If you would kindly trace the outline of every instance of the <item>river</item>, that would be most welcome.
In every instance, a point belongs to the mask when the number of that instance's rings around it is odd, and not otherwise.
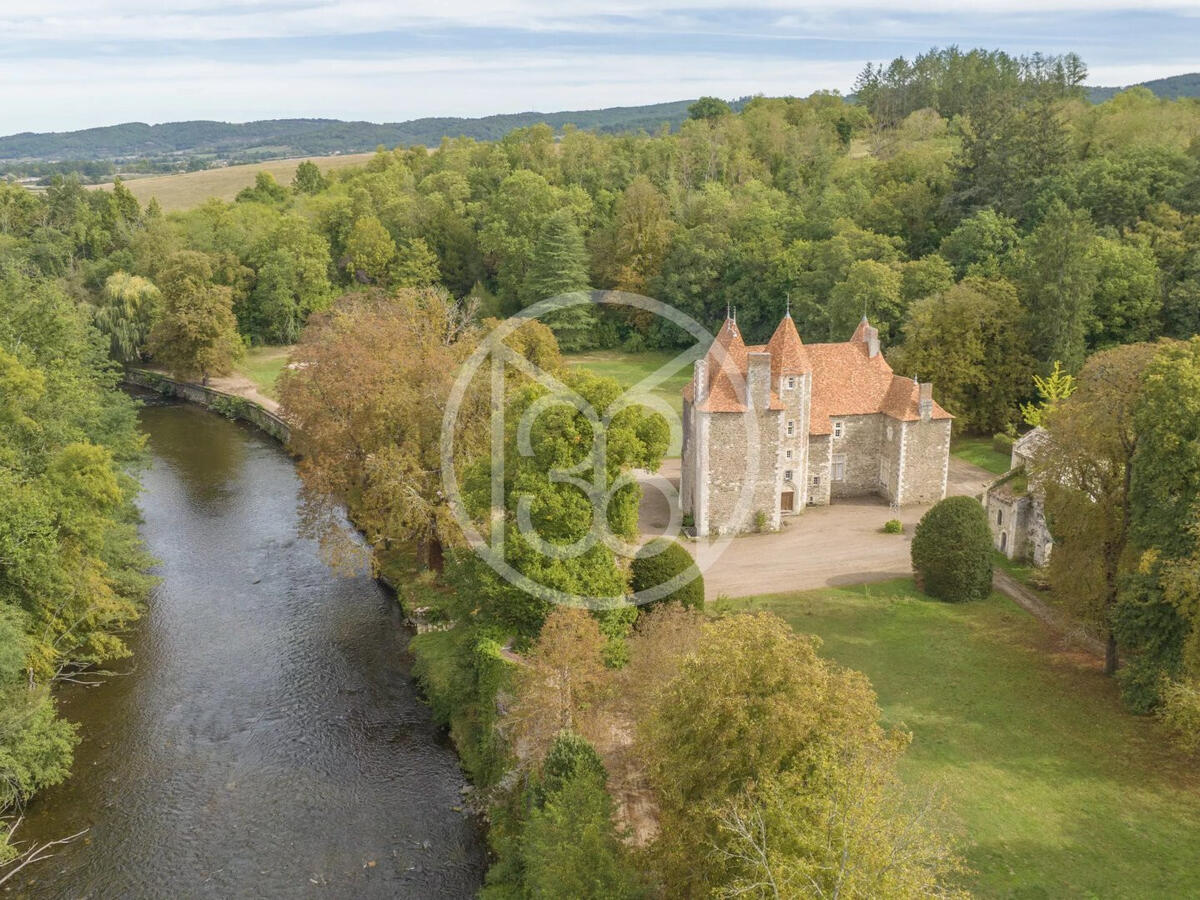
[[[407,669],[406,640],[393,600],[369,576],[341,577],[321,563],[314,543],[298,534],[298,480],[290,458],[267,436],[194,407],[157,403],[141,411],[153,464],[142,474],[142,532],[161,579],[129,644],[134,656],[113,666],[121,672],[98,687],[67,686],[60,694],[64,715],[81,726],[72,778],[34,799],[20,835],[41,841],[89,828],[86,836],[26,869],[9,891],[20,896],[77,898],[286,897],[470,897],[479,887],[485,862],[481,833],[460,796],[465,783],[454,754],[416,694]]]

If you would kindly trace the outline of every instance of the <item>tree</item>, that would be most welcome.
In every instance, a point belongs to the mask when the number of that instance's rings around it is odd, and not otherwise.
[[[578,756],[565,766],[565,753],[558,751],[570,742],[578,741],[590,751],[590,745],[567,732],[558,736],[547,758],[540,787],[541,802],[532,810],[522,836],[525,896],[539,900],[556,900],[561,897],[590,898],[597,900],[631,900],[645,895],[638,872],[632,864],[613,821],[614,805],[605,788],[605,771],[594,751],[583,759],[575,747],[568,748]]]
[[[1092,319],[1088,328],[1088,345],[1100,349],[1121,344],[1149,340],[1158,336],[1161,330],[1162,301],[1159,270],[1153,254],[1143,245],[1120,242],[1111,238],[1097,237],[1092,249],[1097,269],[1096,288],[1093,296]]]
[[[830,340],[845,340],[853,331],[857,322],[866,314],[879,328],[881,340],[886,340],[894,330],[898,330],[904,308],[901,292],[902,277],[899,271],[892,266],[872,260],[860,260],[851,264],[844,280],[834,286],[829,297]]]
[[[1011,283],[1001,280],[987,280],[971,277],[941,293],[913,303],[904,323],[904,342],[887,354],[894,370],[905,375],[917,375],[936,384],[943,405],[957,416],[956,428],[989,435],[1004,430],[1015,421],[1019,399],[1026,395],[1034,361],[1029,353],[1025,317]]]
[[[1132,425],[1137,437],[1129,481],[1129,539],[1137,569],[1123,577],[1113,621],[1118,643],[1128,656],[1120,675],[1125,701],[1137,711],[1150,711],[1165,701],[1178,731],[1190,721],[1186,714],[1200,684],[1200,536],[1200,337],[1187,342],[1164,343],[1145,367]]]
[[[298,194],[315,195],[326,189],[329,181],[324,177],[316,163],[309,160],[305,160],[298,164],[292,183],[293,190]]]
[[[101,304],[95,310],[96,327],[109,337],[111,357],[116,361],[129,362],[140,359],[150,331],[159,311],[160,292],[149,280],[118,271],[105,280]]]
[[[1068,371],[1077,371],[1085,356],[1087,329],[1093,317],[1093,295],[1097,286],[1098,263],[1093,251],[1095,236],[1092,224],[1085,211],[1073,211],[1056,199],[1040,224],[1021,243],[1010,264],[1010,269],[1029,316],[1033,352],[1036,359],[1046,367],[1054,360],[1061,360]]]
[[[265,171],[261,171],[256,174],[254,188],[245,188],[237,194],[235,202],[241,203],[252,202],[267,204],[274,204],[281,203],[288,199],[288,193],[286,188],[279,184],[271,173]]]
[[[1051,372],[1044,378],[1034,374],[1033,379],[1039,398],[1037,403],[1026,403],[1021,406],[1022,419],[1027,424],[1034,427],[1045,426],[1047,414],[1052,413],[1061,401],[1065,400],[1074,392],[1077,382],[1076,377],[1062,370],[1061,361],[1055,360]]]
[[[440,443],[443,416],[457,368],[475,346],[477,332],[470,311],[439,289],[401,289],[391,296],[380,293],[350,294],[338,300],[328,312],[312,317],[292,355],[293,365],[281,378],[278,387],[283,415],[294,423],[290,446],[302,457],[298,465],[307,512],[314,530],[330,541],[342,534],[341,511],[347,509],[373,546],[384,547],[410,542],[421,544],[427,564],[440,565],[442,545],[456,530],[442,487]],[[464,448],[476,448],[487,405],[472,394],[464,400],[458,419]]]
[[[684,547],[675,541],[660,537],[649,542],[641,548],[631,565],[631,587],[635,594],[650,590],[692,570],[695,565],[694,560]],[[643,613],[653,606],[677,602],[688,609],[702,609],[704,604],[704,583],[702,574],[696,573],[694,577],[662,597],[641,606]]]
[[[391,265],[398,251],[391,236],[377,217],[365,216],[355,221],[347,239],[341,264],[352,279],[360,283],[373,284],[386,283]]]
[[[939,502],[923,515],[915,530],[911,550],[913,568],[919,587],[928,595],[950,602],[961,602],[986,599],[992,588],[992,540],[984,509],[977,499],[958,495]]]
[[[540,766],[560,732],[566,729],[594,740],[602,736],[604,727],[600,705],[611,684],[611,676],[602,659],[605,640],[594,617],[585,610],[559,606],[547,616],[536,640],[524,658],[525,664],[516,677],[515,701],[504,725],[511,735],[510,742],[524,766]]]
[[[150,332],[148,344],[152,356],[171,371],[185,378],[226,374],[244,353],[232,307],[231,288],[214,284],[212,268],[207,255],[194,251],[178,251],[168,262],[160,277],[162,297],[162,315]]]
[[[405,242],[399,247],[392,268],[392,281],[399,287],[426,287],[436,284],[439,279],[438,258],[430,249],[424,240],[418,237]]]
[[[526,305],[550,298],[560,294],[587,289],[589,282],[587,271],[587,257],[583,239],[575,223],[571,209],[559,209],[546,218],[538,234],[523,291]]]
[[[796,828],[818,834],[827,823],[812,812],[848,803],[867,811],[848,818],[864,825],[873,805],[894,802],[900,791],[893,764],[908,737],[885,732],[879,725],[880,713],[870,686],[861,674],[837,667],[817,656],[817,639],[797,634],[774,614],[734,615],[705,624],[699,646],[680,661],[677,674],[657,693],[651,713],[641,725],[638,738],[659,806],[660,826],[651,857],[673,896],[729,895],[762,876],[746,837],[782,851],[796,879],[780,887],[778,896],[800,896],[804,872],[821,872],[823,886],[840,871],[883,874],[888,860],[901,861],[895,878],[939,886],[954,860],[943,838],[931,835],[918,854],[905,853],[906,816],[897,816],[891,828],[852,838],[853,823],[833,842],[794,838]],[[869,874],[850,896],[873,897]],[[855,801],[848,800],[843,778],[858,785]],[[780,813],[765,815],[760,828],[754,810],[780,809]],[[883,778],[869,774],[870,764],[888,772]],[[736,824],[749,818],[754,824],[744,831]],[[802,809],[810,813],[796,821],[791,814]]]
[[[716,97],[707,96],[700,98],[688,107],[689,118],[693,120],[715,120],[732,113],[732,109],[728,103]]]
[[[327,243],[298,216],[286,216],[251,250],[249,258],[256,270],[256,278],[241,325],[253,340],[269,343],[294,343],[310,314],[328,307],[333,293],[329,275],[331,261]]]
[[[640,176],[631,182],[617,201],[611,233],[606,240],[599,242],[593,265],[615,289],[644,294],[648,283],[661,269],[675,226],[671,219],[668,199],[647,177]]]
[[[984,277],[997,276],[1009,254],[1017,244],[1019,237],[1014,220],[998,215],[993,209],[985,208],[964,220],[940,242],[939,253],[950,262],[959,278],[969,274]]]
[[[1067,603],[1081,620],[1098,631],[1106,641],[1105,674],[1114,674],[1119,663],[1117,638],[1113,628],[1113,613],[1118,601],[1120,581],[1126,570],[1131,521],[1130,487],[1134,477],[1133,462],[1141,441],[1134,416],[1141,396],[1143,372],[1157,351],[1154,345],[1142,343],[1102,351],[1092,356],[1081,370],[1075,390],[1044,417],[1048,438],[1035,463],[1033,475],[1044,490],[1046,513],[1055,544],[1048,575],[1057,596]]]

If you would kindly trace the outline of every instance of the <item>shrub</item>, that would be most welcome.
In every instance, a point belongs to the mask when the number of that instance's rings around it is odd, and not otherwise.
[[[229,419],[237,419],[245,413],[249,406],[248,402],[243,398],[235,396],[217,395],[212,400],[210,408],[214,411]]]
[[[1160,719],[1169,730],[1175,743],[1185,752],[1194,753],[1200,750],[1200,690],[1195,682],[1166,680],[1160,688],[1162,705],[1158,712]]]
[[[978,501],[970,497],[958,496],[940,501],[926,513],[916,527],[912,543],[911,556],[918,587],[931,596],[948,601],[965,601],[985,598],[990,591],[992,580],[992,541],[984,509]]]
[[[658,538],[647,543],[633,560],[631,568],[631,585],[634,591],[639,593],[665,583],[694,565],[694,560],[684,547],[675,541],[664,538]],[[678,602],[687,608],[702,609],[704,602],[704,583],[702,575],[697,574],[695,578],[663,597],[643,607],[648,608],[658,603]]]
[[[681,521],[682,527],[691,528],[695,526],[695,521],[693,513],[686,513],[682,515]]]
[[[760,533],[765,533],[768,529],[768,517],[766,512],[762,510],[758,510],[755,514],[755,530]]]
[[[893,519],[886,522],[883,527],[883,532],[889,534],[901,534],[903,531],[903,526],[900,520],[896,519]]]
[[[1015,439],[1010,435],[1003,433],[997,433],[993,435],[992,442],[993,451],[1004,455],[1011,455]]]

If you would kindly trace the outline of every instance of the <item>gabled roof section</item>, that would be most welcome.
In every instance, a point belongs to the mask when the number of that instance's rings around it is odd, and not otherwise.
[[[813,367],[789,312],[781,321],[767,345],[767,349],[771,354],[771,371],[773,379],[782,375],[802,374],[810,371]]]

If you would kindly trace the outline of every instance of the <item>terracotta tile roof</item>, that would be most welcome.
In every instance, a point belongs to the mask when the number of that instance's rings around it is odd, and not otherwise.
[[[808,355],[797,331],[793,320],[789,312],[781,321],[768,343],[767,348],[773,357],[771,369],[773,380],[782,375],[799,374],[811,371],[812,366]]]
[[[726,321],[709,351],[709,393],[698,409],[712,412],[743,412],[746,408],[742,400],[748,352],[771,352],[773,380],[781,374],[813,372],[810,415],[810,434],[819,435],[832,433],[832,417],[881,413],[900,421],[919,421],[919,386],[914,380],[895,375],[881,353],[871,358],[867,342],[870,327],[865,317],[849,342],[803,345],[791,319],[786,316],[767,345],[746,346],[734,321]],[[931,418],[939,420],[953,418],[934,401]],[[770,409],[784,408],[776,392],[772,390]],[[694,400],[691,383],[684,388],[684,399]],[[736,367],[737,376],[721,369],[722,358],[728,367]]]

